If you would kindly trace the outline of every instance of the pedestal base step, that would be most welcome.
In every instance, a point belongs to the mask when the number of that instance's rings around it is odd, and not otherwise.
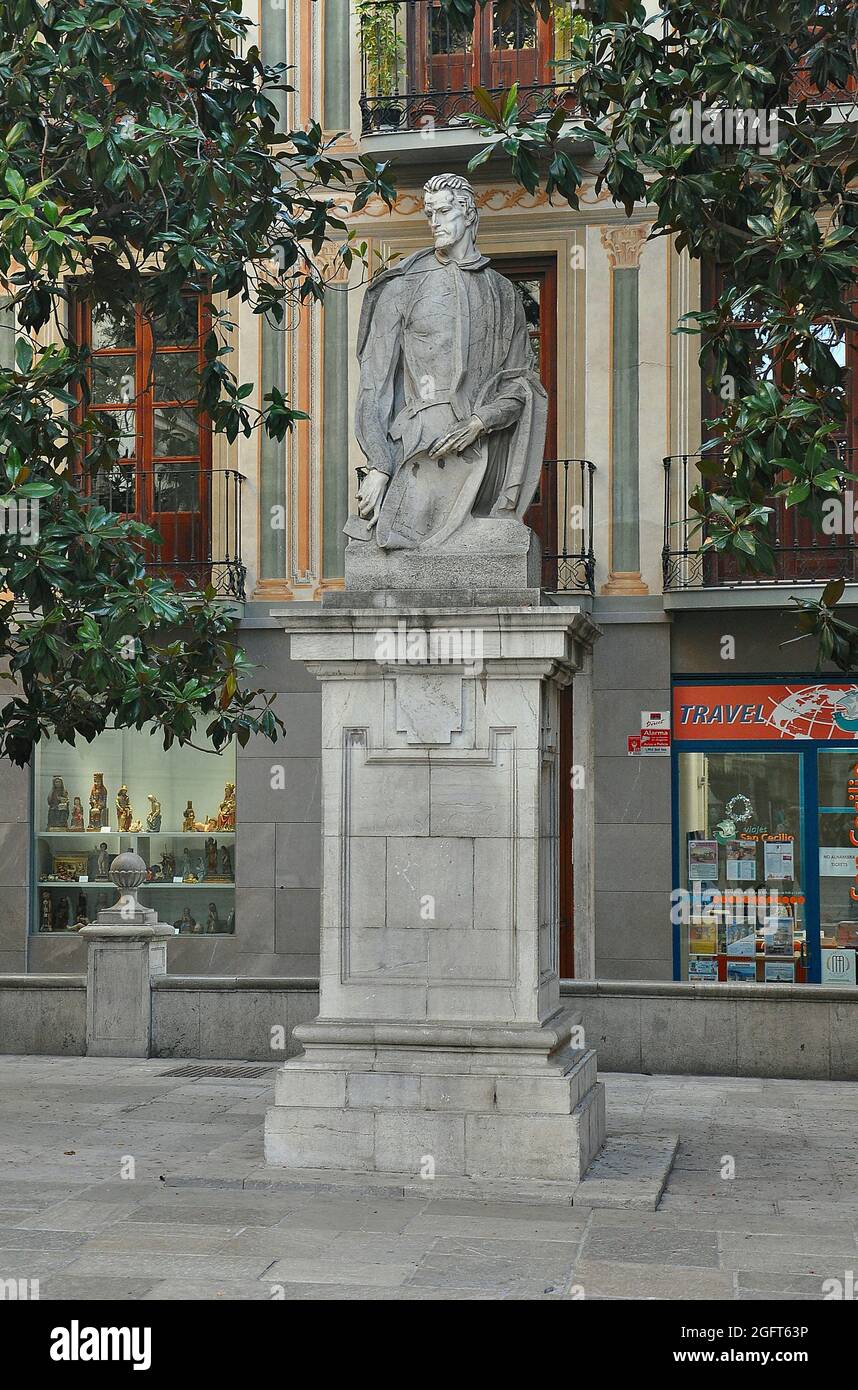
[[[678,1143],[678,1136],[622,1135],[609,1136],[601,1153],[581,1183],[531,1180],[508,1181],[443,1176],[427,1181],[405,1173],[374,1173],[317,1169],[281,1169],[265,1166],[250,1168],[241,1177],[233,1171],[219,1174],[216,1168],[199,1175],[164,1175],[166,1187],[217,1188],[285,1193],[344,1194],[356,1196],[487,1200],[526,1203],[541,1202],[580,1206],[655,1210],[669,1175]]]
[[[564,1048],[549,1062],[515,1073],[459,1052],[436,1060],[437,1072],[397,1071],[377,1057],[378,1070],[365,1070],[365,1053],[345,1050],[338,1065],[322,1064],[304,1057],[286,1063],[275,1080],[275,1105],[266,1113],[265,1154],[267,1163],[290,1169],[325,1169],[405,1174],[422,1181],[444,1178],[517,1182],[550,1180],[576,1185],[602,1147],[605,1134],[604,1086],[596,1080],[596,1053]]]

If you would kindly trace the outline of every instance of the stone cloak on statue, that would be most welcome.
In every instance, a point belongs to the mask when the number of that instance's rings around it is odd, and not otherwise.
[[[435,549],[468,524],[470,516],[522,519],[540,481],[547,414],[547,396],[535,368],[522,302],[511,282],[490,268],[487,256],[477,255],[467,263],[443,262],[428,248],[375,278],[367,289],[359,325],[358,352],[361,368],[355,423],[357,439],[369,465],[391,476],[372,542],[383,549]],[[427,452],[443,434],[477,415],[488,432],[460,454],[451,453],[436,461]]]

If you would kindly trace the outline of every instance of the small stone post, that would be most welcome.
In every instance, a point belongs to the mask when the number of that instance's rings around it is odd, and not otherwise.
[[[112,860],[110,876],[121,896],[113,906],[100,911],[96,922],[81,929],[80,935],[88,940],[87,981],[87,1017],[86,1038],[88,1055],[116,1057],[148,1057],[151,1053],[151,978],[166,973],[166,937],[174,935],[174,928],[160,922],[155,911],[140,904],[135,891],[146,877],[145,860],[128,850]]]

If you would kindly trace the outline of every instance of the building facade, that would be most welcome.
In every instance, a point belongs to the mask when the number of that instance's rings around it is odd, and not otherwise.
[[[585,609],[601,633],[567,703],[560,753],[568,776],[560,835],[562,974],[580,979],[855,983],[858,907],[854,836],[858,678],[816,672],[812,644],[782,645],[796,635],[792,597],[841,574],[858,605],[853,536],[822,537],[776,513],[776,579],[752,583],[702,554],[687,511],[706,405],[694,339],[675,330],[708,292],[706,276],[665,237],[651,238],[652,213],[641,204],[628,219],[590,177],[577,210],[523,190],[494,159],[472,174],[480,213],[480,248],[519,288],[550,406],[545,466],[529,520],[542,538],[545,601]],[[172,571],[212,577],[235,612],[239,636],[287,727],[277,746],[260,739],[219,759],[193,750],[165,755],[146,735],[114,736],[72,751],[43,747],[29,772],[2,768],[1,872],[7,909],[0,923],[0,971],[82,973],[86,951],[73,926],[99,906],[99,846],[114,854],[129,834],[155,872],[148,901],[182,926],[167,948],[170,972],[227,976],[313,976],[319,969],[321,699],[316,681],[290,656],[280,617],[342,587],[346,522],[364,463],[351,427],[357,380],[354,340],[367,276],[428,242],[420,189],[433,172],[464,172],[480,140],[465,118],[473,85],[520,86],[534,111],[569,102],[563,67],[574,6],[557,0],[551,21],[486,5],[470,34],[453,33],[433,1],[263,0],[251,7],[266,58],[293,64],[296,87],[285,114],[294,126],[318,116],[342,153],[393,160],[398,190],[393,209],[374,199],[349,221],[367,262],[346,271],[334,244],[324,251],[327,294],[285,331],[242,312],[234,360],[239,380],[254,381],[257,401],[276,384],[307,416],[285,440],[211,440],[182,403],[181,375],[193,356],[206,306],[189,307],[189,331],[128,427],[128,464],[111,483],[110,504],[159,524]],[[147,380],[145,331],[138,325],[80,324],[103,359],[105,409],[128,412],[122,376]],[[104,834],[71,829],[77,796],[84,816],[97,770],[109,791]],[[139,829],[122,832],[113,802],[125,784]],[[217,823],[229,782],[236,788],[237,820]],[[69,801],[66,824],[49,802],[59,777]],[[161,805],[161,820],[149,822],[151,793]]]

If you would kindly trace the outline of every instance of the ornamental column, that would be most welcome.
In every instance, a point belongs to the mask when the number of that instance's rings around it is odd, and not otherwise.
[[[639,280],[641,251],[649,231],[649,224],[622,224],[602,227],[601,238],[611,269],[610,482],[611,509],[610,528],[610,575],[601,592],[607,595],[641,595],[650,592],[641,577],[640,539],[639,434]]]

